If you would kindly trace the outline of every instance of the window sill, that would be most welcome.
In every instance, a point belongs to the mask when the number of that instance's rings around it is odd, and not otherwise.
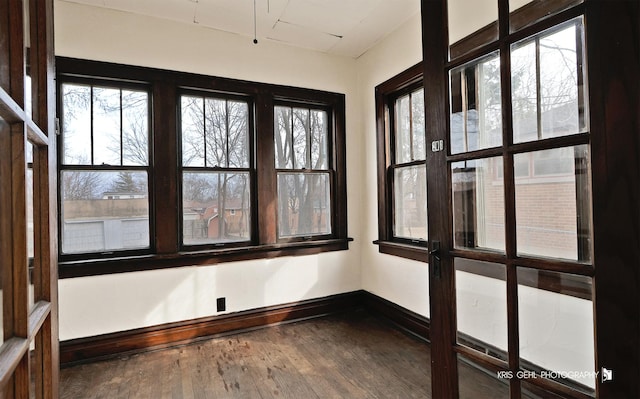
[[[158,254],[124,257],[59,262],[59,279],[129,272],[189,266],[211,265],[220,263],[258,259],[266,259],[284,256],[295,256],[316,254],[324,252],[348,250],[348,242],[353,241],[352,237],[344,239],[331,239],[280,244],[258,245],[201,251],[186,251],[169,254]]]
[[[379,252],[382,253],[418,261],[428,263],[428,250],[424,247],[388,241],[378,240],[373,242],[373,243],[379,246]]]

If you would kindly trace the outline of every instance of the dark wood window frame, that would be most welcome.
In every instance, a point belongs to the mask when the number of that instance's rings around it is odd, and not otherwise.
[[[250,97],[242,96],[234,96],[224,93],[217,93],[208,91],[188,90],[183,89],[179,91],[179,104],[184,96],[191,97],[201,97],[205,100],[210,99],[240,102],[245,102],[248,107],[248,123],[247,139],[248,165],[244,167],[233,167],[226,165],[210,165],[207,161],[207,147],[205,143],[203,159],[205,165],[199,166],[188,166],[183,164],[182,143],[182,120],[178,121],[179,151],[179,175],[180,215],[180,248],[185,251],[194,251],[227,247],[245,247],[253,242],[251,238],[224,243],[219,242],[204,244],[185,243],[184,231],[183,202],[184,192],[183,187],[184,183],[183,174],[196,172],[205,173],[228,172],[248,173],[249,177],[250,196],[248,205],[251,211],[255,209],[254,193],[256,173],[253,160],[255,152],[254,147],[255,127],[253,110],[254,105]],[[250,215],[250,232],[257,232],[257,226]],[[182,111],[182,106],[178,104],[180,115]],[[205,125],[206,117],[203,109],[203,114]],[[227,146],[227,162],[229,150]]]
[[[373,242],[379,246],[379,252],[419,261],[428,262],[428,252],[425,242],[396,238],[393,233],[393,194],[392,179],[393,141],[394,137],[393,118],[390,111],[394,109],[394,103],[397,98],[422,86],[423,64],[419,63],[377,86],[375,92],[377,143],[378,209],[378,240]]]
[[[63,207],[64,202],[62,198],[63,176],[65,172],[87,173],[91,172],[104,173],[117,173],[124,172],[147,173],[147,196],[149,203],[148,209],[153,209],[153,198],[150,194],[153,189],[153,183],[150,151],[147,152],[146,165],[127,165],[123,163],[123,147],[122,143],[123,131],[122,122],[120,128],[120,164],[94,164],[96,145],[94,137],[94,106],[90,105],[90,112],[91,116],[90,141],[90,159],[88,163],[64,163],[64,156],[65,136],[62,127],[64,120],[62,116],[58,115],[61,133],[58,137],[58,164],[60,188],[58,204],[58,211],[60,227],[59,232],[59,258],[71,261],[100,258],[116,252],[120,256],[147,254],[152,253],[152,239],[154,235],[153,225],[149,216],[149,246],[138,249],[109,250],[92,252],[72,252],[64,254],[63,240],[64,236],[62,227],[65,222]],[[146,93],[148,102],[147,126],[151,126],[150,121],[151,106],[150,102],[151,96],[151,87],[145,83],[113,80],[114,79],[101,79],[90,77],[69,76],[59,83],[58,90],[58,113],[63,112],[62,93],[62,85],[89,86],[91,92],[90,97],[93,102],[95,88],[121,90],[130,90]],[[147,139],[147,146],[150,150],[150,135]],[[122,104],[120,104],[121,120],[122,121]]]
[[[149,85],[151,98],[150,148],[150,209],[151,239],[150,250],[119,252],[83,259],[60,256],[60,277],[64,278],[195,265],[209,265],[224,262],[297,255],[303,255],[348,249],[347,222],[345,115],[345,94],[238,80],[150,68],[61,57],[56,58],[58,84],[77,78],[107,80]],[[198,92],[221,96],[248,98],[254,135],[251,165],[254,177],[252,184],[252,233],[250,242],[245,245],[186,247],[181,246],[181,207],[180,203],[181,177],[179,109],[180,94]],[[277,240],[276,173],[274,162],[274,105],[283,102],[295,103],[316,108],[321,107],[330,113],[330,166],[332,177],[332,234],[303,240]]]
[[[328,134],[327,141],[327,163],[325,167],[316,169],[311,165],[312,161],[312,152],[311,137],[306,136],[307,144],[309,149],[306,154],[306,161],[311,167],[300,167],[296,164],[293,147],[291,150],[293,163],[292,167],[276,167],[276,180],[278,174],[303,174],[309,176],[323,174],[328,175],[329,195],[329,201],[331,205],[336,203],[336,171],[335,166],[337,162],[333,149],[335,141],[338,137],[332,137],[334,121],[334,116],[331,108],[323,104],[314,104],[306,102],[300,102],[283,99],[275,99],[275,107],[289,107],[293,109],[300,108],[309,110],[309,114],[313,111],[324,111],[327,115]],[[277,227],[277,238],[278,242],[287,243],[292,243],[312,240],[315,239],[331,239],[332,233],[325,234],[293,235],[282,235]],[[333,229],[340,223],[332,212],[329,228]],[[276,163],[276,156],[274,156],[274,163]]]

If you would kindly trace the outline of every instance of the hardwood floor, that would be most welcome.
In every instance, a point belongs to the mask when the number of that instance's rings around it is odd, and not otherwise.
[[[142,354],[120,359],[76,366],[61,370],[61,398],[77,399],[158,398],[371,398],[430,398],[430,356],[427,344],[364,312],[359,311],[260,329],[256,331],[203,341],[186,346]]]
[[[259,329],[254,331],[207,340],[185,346],[155,351],[118,359],[69,367],[61,370],[60,390],[62,399],[116,399],[161,398],[184,399],[241,398],[251,399],[284,398],[304,399],[315,398],[431,398],[430,348],[428,344],[399,330],[394,326],[363,311],[357,311]],[[508,385],[460,362],[460,398],[489,398],[508,397]]]

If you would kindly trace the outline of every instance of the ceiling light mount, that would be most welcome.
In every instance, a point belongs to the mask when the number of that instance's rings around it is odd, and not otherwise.
[[[188,0],[191,1],[193,4],[194,2],[193,22],[195,24],[199,24],[199,22],[197,18],[198,8],[199,4],[199,0]]]
[[[257,33],[257,15],[256,4],[256,0],[253,0],[253,4],[254,30],[254,37],[253,42],[254,44],[258,44]]]

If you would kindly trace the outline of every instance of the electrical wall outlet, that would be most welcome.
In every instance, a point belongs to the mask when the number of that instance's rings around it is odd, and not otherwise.
[[[220,297],[222,298],[217,298],[216,303],[217,312],[221,312],[226,310],[226,298],[224,297]]]

